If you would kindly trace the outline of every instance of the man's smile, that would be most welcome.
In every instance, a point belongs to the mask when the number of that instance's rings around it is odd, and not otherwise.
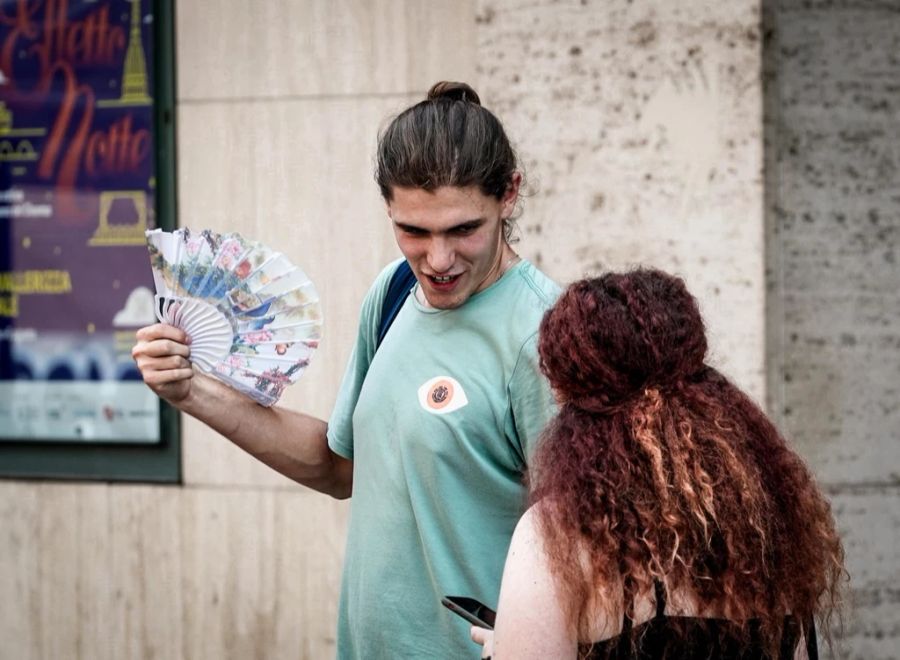
[[[438,276],[432,275],[427,275],[425,276],[431,288],[439,292],[446,292],[452,290],[458,282],[462,274],[462,273],[458,274]]]

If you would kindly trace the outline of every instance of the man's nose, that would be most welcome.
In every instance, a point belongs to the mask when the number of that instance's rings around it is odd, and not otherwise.
[[[442,238],[435,238],[430,244],[427,258],[429,267],[435,274],[442,274],[448,271],[452,268],[455,258],[455,253],[453,247],[449,242]]]

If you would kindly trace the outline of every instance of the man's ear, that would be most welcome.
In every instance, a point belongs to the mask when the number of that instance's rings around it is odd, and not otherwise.
[[[502,212],[501,217],[505,219],[509,218],[513,214],[518,197],[523,175],[517,171],[512,174],[502,199],[501,198]]]

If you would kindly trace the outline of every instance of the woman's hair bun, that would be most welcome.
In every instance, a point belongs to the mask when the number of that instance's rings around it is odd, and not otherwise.
[[[479,96],[472,87],[465,83],[461,82],[456,82],[442,81],[433,85],[428,92],[427,96],[427,100],[446,99],[473,103],[477,105],[481,105]]]
[[[539,351],[542,370],[561,399],[586,410],[603,411],[621,405],[647,388],[663,388],[681,383],[704,370],[707,347],[704,326],[697,303],[681,279],[653,269],[639,269],[626,273],[610,273],[598,278],[579,281],[571,285],[544,317],[540,330]]]

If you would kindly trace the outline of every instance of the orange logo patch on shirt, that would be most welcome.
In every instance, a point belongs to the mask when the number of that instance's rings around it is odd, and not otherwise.
[[[436,414],[445,414],[459,409],[468,404],[467,396],[458,381],[448,376],[439,376],[428,381],[419,388],[418,396],[421,407],[428,412]]]
[[[433,385],[430,389],[426,398],[426,402],[429,407],[436,410],[443,408],[452,402],[454,390],[453,383],[446,379],[442,379]]]

